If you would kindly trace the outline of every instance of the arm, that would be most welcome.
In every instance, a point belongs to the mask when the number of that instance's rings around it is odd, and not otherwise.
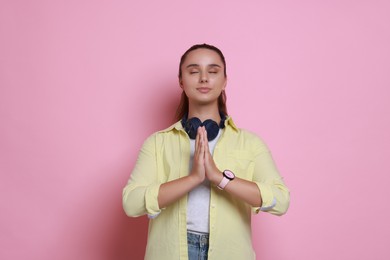
[[[158,170],[156,160],[156,145],[155,136],[150,136],[145,142],[138,157],[136,164],[129,180],[126,186],[123,190],[123,207],[127,215],[135,217],[147,214],[151,216],[155,216],[159,214],[162,209],[174,202],[178,200],[198,185],[203,182],[205,177],[204,160],[203,153],[204,155],[204,146],[200,143],[204,141],[196,137],[194,159],[191,173],[187,176],[161,184],[158,180],[157,175]]]
[[[204,140],[200,138],[201,136],[197,134],[195,142],[195,150],[192,169],[190,174],[187,176],[168,182],[161,185],[159,190],[158,197],[158,203],[160,208],[164,208],[170,204],[176,201],[192,190],[194,188],[204,181],[205,177],[204,159],[203,155],[205,151]],[[201,128],[198,128],[198,134],[201,130]]]
[[[255,159],[255,167],[252,181],[241,179],[237,177],[225,187],[225,191],[240,199],[253,207],[261,207],[261,210],[277,215],[282,215],[287,211],[289,204],[289,192],[278,172],[268,149],[263,143],[260,142],[256,144]],[[206,175],[209,180],[215,185],[218,185],[221,181],[223,177],[220,170],[216,166],[208,149],[206,149],[205,159]],[[202,136],[207,140],[207,134],[205,131]]]
[[[135,217],[147,214],[153,215],[158,214],[159,210],[157,199],[158,190],[160,185],[158,181],[157,172],[156,143],[156,136],[152,134],[144,143],[139,154],[135,165],[127,184],[123,189],[122,198],[123,208],[126,214],[129,216]]]
[[[229,193],[245,202],[253,207],[261,207],[262,203],[262,199],[261,194],[258,187],[256,183],[235,177],[234,181],[232,181],[226,186],[224,190]],[[209,179],[216,187],[220,183],[223,178],[223,176],[220,171],[216,170],[213,175],[213,180]]]
[[[276,215],[282,215],[286,213],[288,209],[290,201],[290,193],[278,171],[271,154],[269,150],[265,144],[259,141],[255,154],[255,166],[254,171],[253,180],[257,185],[261,193],[262,199],[263,201],[261,210]]]
[[[242,200],[248,204],[254,207],[259,207],[262,205],[262,201],[261,194],[256,183],[242,179],[237,177],[227,185],[224,190],[228,192]],[[201,139],[203,139],[205,154],[204,152],[205,160],[206,175],[210,182],[216,186],[220,183],[223,178],[223,176],[221,172],[216,166],[209,150],[207,135],[207,132],[203,129],[199,133]]]

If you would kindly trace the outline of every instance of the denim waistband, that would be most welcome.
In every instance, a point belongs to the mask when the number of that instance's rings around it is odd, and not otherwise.
[[[201,246],[208,245],[209,243],[209,234],[207,233],[198,233],[200,232],[187,231],[187,238],[188,244],[197,245]]]

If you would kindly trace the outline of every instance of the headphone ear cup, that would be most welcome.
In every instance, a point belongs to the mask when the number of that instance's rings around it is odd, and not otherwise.
[[[203,122],[203,126],[205,126],[207,133],[207,137],[208,141],[210,141],[216,138],[219,132],[220,127],[219,126],[216,122],[210,119],[208,119]]]
[[[197,130],[202,124],[201,120],[199,118],[195,117],[190,119],[185,122],[184,128],[188,135],[191,139],[195,139],[197,134]]]

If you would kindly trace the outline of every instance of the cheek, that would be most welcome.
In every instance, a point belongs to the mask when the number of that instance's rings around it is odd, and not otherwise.
[[[215,85],[220,86],[218,87],[224,88],[225,84],[225,80],[222,78],[218,78],[214,79],[214,81]]]
[[[184,88],[190,87],[198,82],[196,78],[194,77],[190,78],[183,78],[181,87]]]
[[[185,93],[189,93],[192,92],[193,87],[190,86],[192,85],[188,83],[190,82],[184,82],[186,81],[182,82],[181,86],[180,86]]]

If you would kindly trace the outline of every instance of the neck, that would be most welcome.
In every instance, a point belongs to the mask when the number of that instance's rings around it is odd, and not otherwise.
[[[218,123],[222,120],[221,119],[218,108],[218,105],[214,104],[207,105],[201,106],[194,106],[190,104],[189,109],[188,118],[196,117],[199,118],[202,122],[208,119],[211,119]]]

